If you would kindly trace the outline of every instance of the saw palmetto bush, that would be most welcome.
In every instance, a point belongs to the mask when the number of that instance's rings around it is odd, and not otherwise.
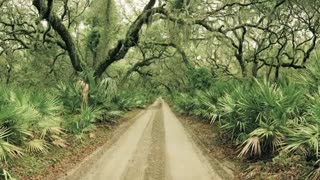
[[[55,96],[48,95],[41,92],[31,92],[28,90],[17,88],[1,87],[0,90],[0,169],[2,169],[3,174],[0,174],[0,178],[13,179],[7,171],[3,167],[5,164],[10,166],[11,162],[20,157],[34,153],[43,153],[48,151],[51,146],[63,146],[65,142],[62,137],[63,133],[61,113],[63,108],[63,106]]]
[[[86,106],[82,108],[81,109],[77,114],[73,114],[67,117],[64,124],[67,132],[71,133],[76,135],[77,139],[82,140],[85,138],[88,133],[93,131],[96,127],[95,122],[102,117],[102,113],[101,109],[90,106]]]
[[[233,80],[235,81],[221,81],[217,82],[209,89],[177,94],[173,99],[174,105],[177,112],[189,115],[195,115],[206,119],[212,123],[218,119],[223,133],[237,144],[239,148],[239,156],[269,156],[282,150],[288,139],[289,134],[294,132],[287,131],[293,124],[301,124],[307,112],[308,103],[305,97],[307,90],[303,87],[293,83],[288,83],[287,81],[279,82],[278,84],[272,83],[266,80],[257,80],[245,82]]]
[[[58,145],[63,143],[62,135],[63,133],[61,113],[62,111],[62,104],[58,101],[56,97],[37,92],[32,93],[27,90],[22,90],[10,88],[0,88],[0,160],[4,162],[28,153],[43,152],[47,152],[49,147],[53,145]]]
[[[288,127],[287,132],[287,140],[285,150],[291,152],[301,153],[307,157],[317,160],[320,159],[320,104],[319,100],[320,96],[320,89],[319,92],[308,97],[308,102],[310,103],[305,114],[297,123],[293,123]]]
[[[96,85],[91,85],[90,97],[92,102],[98,104],[98,105],[101,104],[111,103],[118,95],[118,88],[115,80],[114,80],[110,78],[106,78],[96,84],[92,82],[91,84],[95,84]]]
[[[119,110],[125,111],[130,110],[136,108],[145,108],[147,104],[149,104],[155,99],[155,95],[151,93],[147,90],[141,89],[136,89],[132,90],[123,90],[119,92],[119,94],[113,101],[116,105]]]
[[[116,81],[110,78],[106,78],[100,81],[101,82],[95,83],[94,81],[90,81],[93,82],[90,84],[96,84],[91,86],[90,95],[89,99],[92,106],[94,107],[98,107],[100,110],[101,114],[100,118],[97,119],[98,122],[115,122],[115,120],[123,115],[123,111],[119,109],[119,108],[115,102],[116,100],[120,98],[119,96],[119,92]]]
[[[246,118],[244,114],[245,112],[243,108],[241,106],[243,105],[239,102],[243,99],[243,100],[247,100],[249,96],[246,92],[248,91],[243,87],[241,86],[237,87],[235,87],[233,91],[229,93],[227,93],[222,97],[219,100],[218,104],[219,114],[220,118],[222,118],[222,129],[229,135],[231,139],[235,140],[239,139],[243,140],[243,136],[249,133],[250,131],[251,130],[256,128],[256,126],[255,119],[253,118],[248,117]]]
[[[306,89],[308,89],[311,94],[316,93],[317,93],[318,90],[320,85],[320,73],[319,75],[320,68],[320,64],[318,60],[319,59],[313,59],[315,60],[314,63],[307,65],[307,67],[303,72],[297,73],[290,77],[290,80],[302,86]]]
[[[175,106],[174,107],[176,111],[182,114],[189,115],[193,115],[201,117],[208,121],[213,122],[217,117],[217,110],[216,105],[217,99],[216,94],[212,91],[197,91],[192,94],[184,93],[182,93],[175,95],[174,102]]]
[[[230,138],[236,142],[240,148],[239,152],[239,156],[250,156],[271,155],[275,152],[279,151],[282,147],[286,138],[288,124],[292,124],[302,118],[306,111],[304,97],[306,93],[304,89],[294,84],[288,84],[287,82],[279,83],[278,85],[265,81],[254,80],[254,81],[243,82],[239,81],[217,82],[209,90],[198,91],[190,93],[179,93],[173,100],[176,111],[183,114],[199,116],[210,121],[212,123],[219,119],[222,131]]]
[[[180,93],[172,99],[177,112],[188,115],[195,115],[219,124],[224,135],[223,138],[230,138],[238,147],[239,157],[248,157],[256,159],[274,159],[274,162],[286,162],[284,168],[287,168],[293,164],[293,166],[300,167],[295,163],[300,162],[305,165],[309,164],[308,168],[301,170],[300,174],[308,179],[320,179],[320,162],[319,158],[320,154],[320,90],[315,92],[315,86],[306,84],[302,85],[300,80],[295,82],[280,79],[276,84],[266,80],[220,82],[206,90]],[[281,161],[276,161],[281,156]],[[317,78],[310,81],[314,82]]]
[[[4,169],[3,169],[1,173],[0,171],[0,179],[9,180],[18,180],[12,176],[9,172]]]
[[[88,101],[88,105],[92,109],[96,108],[95,110],[102,112],[102,114],[99,121],[114,121],[112,120],[119,117],[124,113],[121,111],[119,111],[117,106],[114,102],[118,95],[117,83],[113,79],[109,78],[102,79],[101,81],[95,80],[92,73],[89,73],[86,77],[89,87]],[[62,101],[67,114],[81,114],[88,107],[83,107],[82,98],[82,88],[79,82],[73,81],[75,82],[61,83],[57,86],[59,99]]]
[[[194,104],[194,109],[189,112],[193,115],[194,115],[198,116],[210,121],[210,122],[214,122],[217,116],[216,111],[217,113],[216,103],[217,99],[216,98],[216,94],[211,91],[207,91],[201,92],[203,91],[198,91],[195,93]]]
[[[80,109],[81,108],[82,100],[81,93],[81,89],[80,85],[76,85],[78,84],[74,82],[62,83],[62,82],[57,85],[57,90],[58,90],[57,94],[60,100],[61,101],[62,101],[64,108],[65,111],[68,111],[65,113],[72,113]]]
[[[175,105],[175,110],[181,114],[192,115],[195,108],[195,103],[197,100],[198,99],[194,97],[190,94],[186,93],[175,94],[173,101]]]
[[[279,86],[266,81],[256,81],[252,84],[235,87],[234,91],[227,93],[224,97],[220,99],[219,104],[220,113],[222,120],[220,121],[222,125],[221,128],[228,133],[233,140],[240,144],[241,150],[238,156],[254,155],[252,156],[266,155],[270,155],[281,147],[285,139],[285,130],[288,124],[302,115],[304,102],[303,99],[304,94],[302,90],[292,85],[287,85]]]
[[[307,179],[320,179],[320,170],[319,166],[320,160],[320,104],[319,100],[320,96],[320,90],[316,93],[312,93],[312,96],[309,95],[307,99],[308,104],[306,112],[305,111],[304,116],[298,119],[289,125],[286,130],[286,141],[284,144],[283,151],[289,154],[293,154],[302,156],[305,160],[311,164],[313,164],[313,168],[307,174]]]
[[[215,122],[219,117],[219,112],[218,105],[219,99],[227,93],[234,91],[235,86],[239,85],[239,82],[234,80],[225,81],[216,79],[216,80],[211,82],[210,88],[205,90],[194,90],[190,92],[178,93],[174,95],[172,101],[173,101],[175,110],[181,114],[198,116],[211,123],[211,124]]]
[[[12,158],[17,157],[23,154],[22,149],[16,145],[11,142],[11,144],[9,140],[10,139],[8,139],[11,133],[9,128],[5,128],[3,126],[0,130],[0,161],[5,162],[6,162],[8,158]]]

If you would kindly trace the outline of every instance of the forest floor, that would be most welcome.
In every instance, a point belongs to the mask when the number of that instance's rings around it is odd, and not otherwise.
[[[145,110],[141,112],[129,128],[119,136],[117,134],[117,139],[100,147],[72,170],[60,178],[66,180],[96,180],[109,179],[116,180],[120,179],[127,180],[145,179],[164,180],[205,180],[234,179],[235,165],[224,158],[216,158],[216,155],[223,157],[224,150],[223,148],[213,154],[209,152],[206,145],[194,130],[199,127],[193,125],[184,120],[179,121],[170,108],[162,99],[158,99],[155,103]],[[186,129],[184,125],[188,126]]]

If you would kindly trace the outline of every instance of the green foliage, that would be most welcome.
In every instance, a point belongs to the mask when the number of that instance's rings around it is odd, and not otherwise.
[[[253,155],[270,154],[278,149],[282,145],[284,137],[283,127],[284,129],[287,123],[289,123],[292,118],[298,117],[303,104],[303,92],[299,90],[292,91],[293,86],[281,87],[281,88],[276,85],[272,85],[267,82],[257,82],[249,88],[243,87],[238,87],[230,94],[226,94],[221,100],[219,104],[221,108],[222,118],[222,129],[231,135],[232,139],[236,139],[242,142],[242,150],[239,155],[242,156],[253,153]]]
[[[67,145],[63,135],[68,134],[74,136],[75,140],[84,141],[95,129],[97,123],[115,122],[116,119],[122,116],[124,111],[134,108],[143,108],[146,104],[150,102],[152,96],[145,91],[137,91],[133,92],[125,91],[119,92],[116,83],[113,79],[107,78],[97,81],[94,79],[92,74],[82,75],[87,81],[90,87],[89,94],[89,101],[87,105],[83,103],[81,95],[82,89],[80,85],[76,82],[61,83],[57,85],[56,91],[43,92],[27,89],[0,87],[0,163],[10,163],[19,157],[33,153],[48,153],[51,146],[65,147]],[[57,97],[48,93],[57,94]],[[9,177],[9,173],[3,176]]]
[[[172,9],[176,10],[185,11],[189,14],[191,14],[197,7],[199,3],[202,3],[198,0],[170,0],[169,2],[172,8]]]
[[[0,131],[0,142],[1,146],[0,151],[0,160],[2,161],[6,161],[7,158],[11,158],[19,156],[23,154],[22,151],[22,149],[14,145],[9,143],[6,139],[10,136],[10,131],[9,129],[1,128]]]
[[[320,64],[318,61],[318,57],[312,64],[308,65],[307,69],[301,73],[300,73],[295,74],[291,81],[294,81],[308,89],[309,89],[310,93],[317,93],[318,89],[320,86],[320,73],[319,75],[320,68]]]
[[[155,97],[146,90],[138,89],[137,90],[133,90],[131,91],[127,90],[120,92],[119,96],[114,100],[114,103],[118,106],[120,110],[128,110],[136,108],[145,108],[145,105],[150,104],[154,98],[152,97]]]
[[[89,86],[89,95],[88,100],[89,106],[98,106],[109,107],[111,102],[118,94],[117,90],[117,86],[116,81],[110,78],[106,78],[100,81],[96,81],[93,76],[93,72],[86,73],[88,74],[83,73],[83,78],[86,79]],[[65,108],[71,112],[75,112],[81,108],[82,100],[82,88],[79,82],[71,81],[67,83],[61,83],[57,86],[59,97],[63,103]]]
[[[174,0],[172,1],[171,1],[173,8],[178,9],[182,9],[188,2],[185,0]]]
[[[66,83],[62,83],[62,81],[57,87],[58,91],[58,95],[59,99],[63,102],[64,108],[69,112],[74,112],[78,109],[80,109],[82,101],[81,94],[81,87],[75,83],[70,82]]]
[[[2,172],[1,174],[0,172],[0,178],[6,180],[15,180],[17,179],[13,178],[9,172],[3,169]]]
[[[82,141],[84,137],[86,137],[84,136],[90,132],[92,132],[95,128],[94,122],[95,123],[97,119],[101,118],[102,114],[102,113],[101,109],[88,106],[82,107],[78,115],[77,114],[73,115],[66,120],[66,125],[65,125],[67,132],[69,132],[73,134],[76,134],[78,139]]]
[[[218,81],[213,83],[212,84],[210,88],[211,89],[203,90],[199,90],[192,93],[178,93],[172,96],[175,98],[173,99],[175,106],[175,110],[183,114],[194,115],[202,117],[206,119],[212,123],[217,119],[218,113],[217,105],[219,98],[229,91],[233,88],[232,83],[236,83],[236,81],[228,81],[226,82]]]
[[[54,21],[40,22],[39,16],[45,8],[34,7],[36,11],[31,11],[29,6],[24,5],[24,1],[18,0],[13,5],[11,1],[2,1],[0,6],[2,29],[0,36],[0,68],[4,73],[0,74],[0,80],[18,87],[0,87],[0,161],[7,163],[18,157],[32,153],[49,152],[51,146],[65,146],[64,133],[83,141],[96,127],[96,123],[112,123],[126,111],[135,108],[143,108],[165,89],[172,95],[176,110],[182,114],[199,116],[211,123],[219,123],[223,137],[238,145],[240,157],[271,158],[285,165],[289,164],[280,154],[289,158],[293,155],[298,155],[319,167],[319,130],[320,114],[319,91],[320,82],[318,57],[311,53],[319,50],[317,38],[319,34],[319,2],[314,0],[300,1],[243,1],[229,0],[213,2],[196,0],[158,0],[149,12],[145,12],[132,1],[120,2],[113,0],[73,1],[66,4],[55,0],[51,15],[57,17]],[[116,66],[108,66],[108,71],[96,80],[92,69],[100,69],[97,65],[117,62],[122,59],[126,60]],[[135,79],[123,85],[127,89],[118,89],[117,82],[130,66],[137,67],[128,79]],[[275,69],[280,68],[280,77],[287,75],[285,80],[281,79],[274,83],[259,80],[251,81],[250,68],[254,77],[263,77],[266,72],[268,79],[279,77]],[[82,102],[82,87],[78,82],[79,78],[89,84],[88,104]],[[241,70],[249,79],[229,80],[231,76],[239,79]],[[316,179],[319,175],[320,169],[316,169],[309,177]],[[181,57],[189,62],[187,66],[181,62]],[[5,177],[10,178],[8,172],[2,171]],[[132,11],[119,13],[127,10],[132,5]],[[284,24],[290,24],[291,28],[283,27]],[[148,59],[147,64],[138,63]],[[56,86],[57,91],[48,90]],[[81,68],[72,67],[79,63]],[[117,5],[126,3],[124,8]]]
[[[10,88],[0,88],[0,155],[0,160],[5,162],[9,159],[12,159],[21,156],[26,153],[41,152],[47,152],[50,145],[56,145],[54,143],[57,139],[61,139],[63,129],[61,124],[62,120],[60,114],[62,110],[62,106],[56,97],[39,92],[30,92],[26,90],[22,90]]]
[[[106,78],[104,79],[98,83],[97,83],[94,81],[90,81],[89,85],[90,89],[90,93],[89,100],[91,104],[97,105],[101,105],[107,107],[108,107],[111,102],[112,104],[113,99],[117,98],[118,94],[118,88],[115,80],[114,80],[110,78]]]
[[[298,122],[302,115],[306,113],[304,97],[304,90],[295,85],[283,83],[280,85],[272,84],[267,81],[256,81],[252,82],[242,82],[232,81],[215,85],[210,89],[206,91],[199,91],[194,94],[190,94],[186,93],[178,95],[174,100],[176,107],[179,112],[200,116],[212,122],[219,117],[222,131],[229,137],[236,142],[240,149],[239,156],[253,156],[270,155],[280,151],[284,144],[288,136],[288,127]]]
[[[319,159],[320,153],[319,149],[320,147],[320,104],[319,99],[320,95],[320,91],[310,98],[309,99],[310,104],[307,111],[303,117],[298,123],[294,123],[290,125],[287,129],[287,135],[288,133],[287,142],[284,150],[290,152],[298,153],[310,158],[315,159]]]
[[[187,72],[186,71],[189,84],[190,89],[197,90],[206,89],[210,88],[213,82],[213,77],[208,69],[206,68],[200,67],[202,68],[189,68]]]
[[[92,6],[89,10],[86,17],[91,30],[87,34],[86,44],[88,49],[96,56],[96,61],[99,62],[103,61],[105,57],[105,52],[115,41],[114,37],[118,35],[119,31],[118,26],[118,21],[119,14],[118,14],[116,5],[114,0],[96,0],[92,2]]]
[[[285,168],[297,162],[297,156],[300,162],[304,159],[305,163],[309,162],[317,167],[319,163],[320,121],[320,89],[317,93],[309,86],[301,86],[299,81],[293,83],[288,80],[271,83],[267,80],[241,81],[216,81],[209,89],[186,93],[178,93],[174,96],[172,96],[176,111],[183,114],[200,116],[212,123],[218,120],[224,138],[230,138],[239,148],[239,157],[252,157],[257,159],[264,158],[273,159],[273,164]],[[310,168],[306,168],[308,178],[315,179],[319,178],[319,167],[310,172]]]
[[[87,40],[87,46],[89,50],[93,53],[96,53],[97,52],[97,48],[99,44],[100,38],[100,34],[98,30],[94,29],[89,33]]]

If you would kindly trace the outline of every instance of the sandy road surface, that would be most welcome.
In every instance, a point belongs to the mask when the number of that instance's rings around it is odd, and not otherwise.
[[[79,167],[63,179],[98,180],[220,180],[222,176],[217,174],[200,150],[192,140],[190,136],[165,102],[159,98],[156,102],[143,112],[139,116],[133,124],[120,136],[118,140],[106,149],[104,151],[94,162],[83,163],[87,168]]]

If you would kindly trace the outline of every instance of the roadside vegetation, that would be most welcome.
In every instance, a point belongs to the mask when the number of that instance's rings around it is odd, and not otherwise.
[[[69,145],[68,138],[81,144],[90,138],[95,137],[96,124],[115,124],[120,117],[127,111],[137,108],[143,108],[145,104],[149,104],[154,98],[142,95],[138,92],[130,92],[130,97],[126,91],[119,92],[115,83],[109,79],[104,79],[99,83],[90,84],[91,89],[88,104],[82,104],[81,87],[77,82],[69,82],[66,84],[61,83],[54,89],[48,89],[45,91],[31,90],[14,86],[1,87],[0,120],[0,158],[5,179],[11,179],[9,173],[4,169],[14,166],[15,162],[20,160],[28,156],[33,156],[39,153],[50,155],[52,149],[61,148],[65,148]]]
[[[191,80],[192,84],[205,83],[199,87],[207,87],[201,89],[192,87],[186,91],[172,95],[171,99],[176,111],[185,115],[197,116],[211,124],[216,125],[220,127],[220,137],[226,142],[234,144],[238,157],[247,162],[247,167],[246,172],[243,178],[248,179],[285,179],[289,177],[308,179],[319,179],[319,144],[320,140],[319,127],[319,110],[320,106],[319,101],[319,78],[318,80],[319,65],[314,65],[307,73],[303,72],[291,77],[280,79],[276,82],[269,81],[264,78],[256,79],[201,79],[197,79],[195,82]]]
[[[65,148],[68,144],[68,140],[84,143],[93,136],[98,124],[113,124],[126,112],[136,108],[144,108],[158,96],[162,96],[174,106],[176,111],[186,115],[196,116],[220,128],[219,136],[223,141],[234,145],[239,159],[244,161],[243,179],[320,179],[319,150],[320,126],[320,65],[319,61],[320,13],[320,1],[308,0],[145,0],[138,1],[94,0],[0,0],[0,172],[3,179],[11,179],[16,176],[8,170],[19,161],[38,154],[49,156],[54,148]]]

